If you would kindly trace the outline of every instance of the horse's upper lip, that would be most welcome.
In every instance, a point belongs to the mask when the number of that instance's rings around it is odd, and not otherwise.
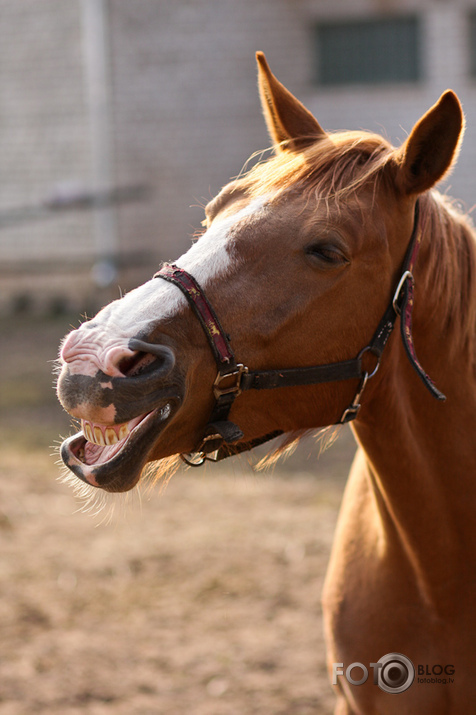
[[[72,373],[69,365],[64,365],[58,380],[57,390],[59,399],[66,411],[78,418],[83,417],[84,408],[85,404],[93,407],[96,415],[92,420],[97,422],[101,420],[101,413],[103,422],[108,419],[107,412],[114,412],[114,422],[123,423],[135,417],[141,416],[152,411],[167,398],[173,398],[181,387],[181,380],[179,375],[165,382],[159,378],[151,371],[145,371],[140,375],[132,377],[111,377],[100,371],[93,376],[85,374]]]
[[[66,439],[61,446],[61,457],[66,466],[79,478],[88,484],[111,492],[128,491],[138,482],[143,468],[160,431],[165,426],[181,404],[181,399],[178,395],[172,398],[167,398],[163,405],[144,415],[126,436],[118,443],[108,446],[98,446],[87,441],[82,431]]]

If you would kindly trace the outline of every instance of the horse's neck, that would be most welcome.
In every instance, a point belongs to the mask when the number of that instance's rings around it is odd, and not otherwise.
[[[449,338],[448,331],[461,329],[465,326],[448,326],[449,311],[442,294],[446,286],[432,286],[431,277],[422,275],[423,281],[434,294],[417,293],[414,314],[414,337],[417,353],[424,368],[448,398],[443,404],[434,399],[420,381],[406,357],[399,335],[395,332],[389,344],[389,353],[384,355],[381,368],[363,405],[361,418],[355,425],[356,435],[367,456],[368,474],[386,533],[400,539],[408,557],[430,588],[470,567],[473,573],[476,566],[476,537],[474,533],[474,515],[476,508],[476,440],[474,436],[476,421],[476,385],[473,350],[466,335],[461,337],[460,349],[455,349],[456,333]],[[459,282],[467,300],[473,300],[475,296],[469,285],[471,276],[465,275]],[[466,269],[463,262],[454,260],[447,272]],[[467,315],[474,320],[474,305],[468,307]],[[420,259],[434,271],[423,251]],[[460,296],[447,295],[445,300],[459,300]],[[458,284],[458,275],[453,275],[450,284]],[[441,239],[427,236],[425,241]],[[466,255],[466,261],[475,257]]]

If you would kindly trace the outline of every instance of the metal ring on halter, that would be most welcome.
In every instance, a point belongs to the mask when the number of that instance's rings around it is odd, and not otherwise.
[[[374,371],[369,372],[365,372],[364,375],[365,382],[376,374],[378,370],[380,365],[381,355],[376,352],[371,346],[367,346],[362,349],[358,355],[359,361],[366,352],[370,352],[376,357],[377,361],[376,365],[373,370]]]
[[[208,442],[219,439],[223,441],[223,436],[220,434],[212,434],[205,437],[196,451],[188,453],[182,453],[180,456],[183,462],[191,467],[197,467],[202,466],[205,461],[215,462],[217,455],[218,449],[207,452],[204,446]]]
[[[184,453],[180,454],[180,457],[185,464],[190,467],[199,467],[203,465],[206,460],[206,456],[204,452],[194,452],[192,453]]]

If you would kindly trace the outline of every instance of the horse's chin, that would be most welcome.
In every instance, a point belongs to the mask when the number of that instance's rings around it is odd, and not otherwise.
[[[180,404],[179,400],[173,400],[135,420],[135,424],[124,438],[111,445],[100,445],[87,440],[83,430],[69,437],[62,444],[60,450],[62,461],[77,477],[87,484],[111,492],[125,492],[133,488],[137,483],[159,436],[175,414]]]

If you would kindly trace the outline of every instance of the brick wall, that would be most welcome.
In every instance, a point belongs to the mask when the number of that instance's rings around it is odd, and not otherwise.
[[[175,258],[186,249],[203,216],[202,206],[229,178],[239,172],[249,155],[269,145],[257,96],[254,51],[264,49],[277,76],[311,108],[327,129],[362,128],[385,133],[394,143],[401,143],[417,119],[449,85],[459,93],[469,121],[459,165],[450,180],[450,192],[472,206],[476,199],[476,81],[469,77],[467,15],[476,5],[476,0],[457,0],[449,4],[436,0],[340,0],[182,0],[109,0],[113,113],[114,176],[117,185],[145,183],[152,189],[149,201],[120,207],[117,212],[118,244],[121,251],[146,251],[151,264],[119,277],[124,289],[147,277],[160,260]],[[91,139],[82,32],[83,0],[0,0],[0,210],[37,202],[59,184],[73,182],[87,186],[91,183]],[[390,12],[414,11],[422,16],[424,80],[417,86],[325,88],[312,85],[312,25],[319,19]],[[0,261],[28,258],[91,256],[94,250],[94,224],[90,213],[73,213],[0,231]],[[58,275],[46,283],[71,290],[77,273],[77,292],[94,290],[86,267],[81,272],[69,273],[66,283]]]
[[[202,204],[211,198],[231,176],[237,175],[251,153],[268,146],[268,139],[261,117],[256,86],[255,50],[262,49],[274,56],[276,69],[290,79],[298,79],[297,58],[301,55],[299,23],[291,3],[281,0],[202,0],[198,2],[157,2],[153,0],[116,0],[111,6],[117,160],[118,175],[122,183],[144,180],[154,187],[154,196],[150,207],[127,208],[121,211],[121,240],[123,244],[132,239],[140,246],[155,246],[161,258],[174,258],[189,245],[191,234],[198,228],[203,217]]]
[[[89,180],[88,128],[82,76],[80,5],[76,2],[59,3],[55,0],[0,0],[0,211],[18,207],[35,205],[54,191],[56,186],[73,183],[87,184]],[[20,224],[11,230],[0,229],[0,260],[20,258],[39,259],[52,255],[72,255],[88,250],[91,233],[87,216],[66,216],[60,219]]]

